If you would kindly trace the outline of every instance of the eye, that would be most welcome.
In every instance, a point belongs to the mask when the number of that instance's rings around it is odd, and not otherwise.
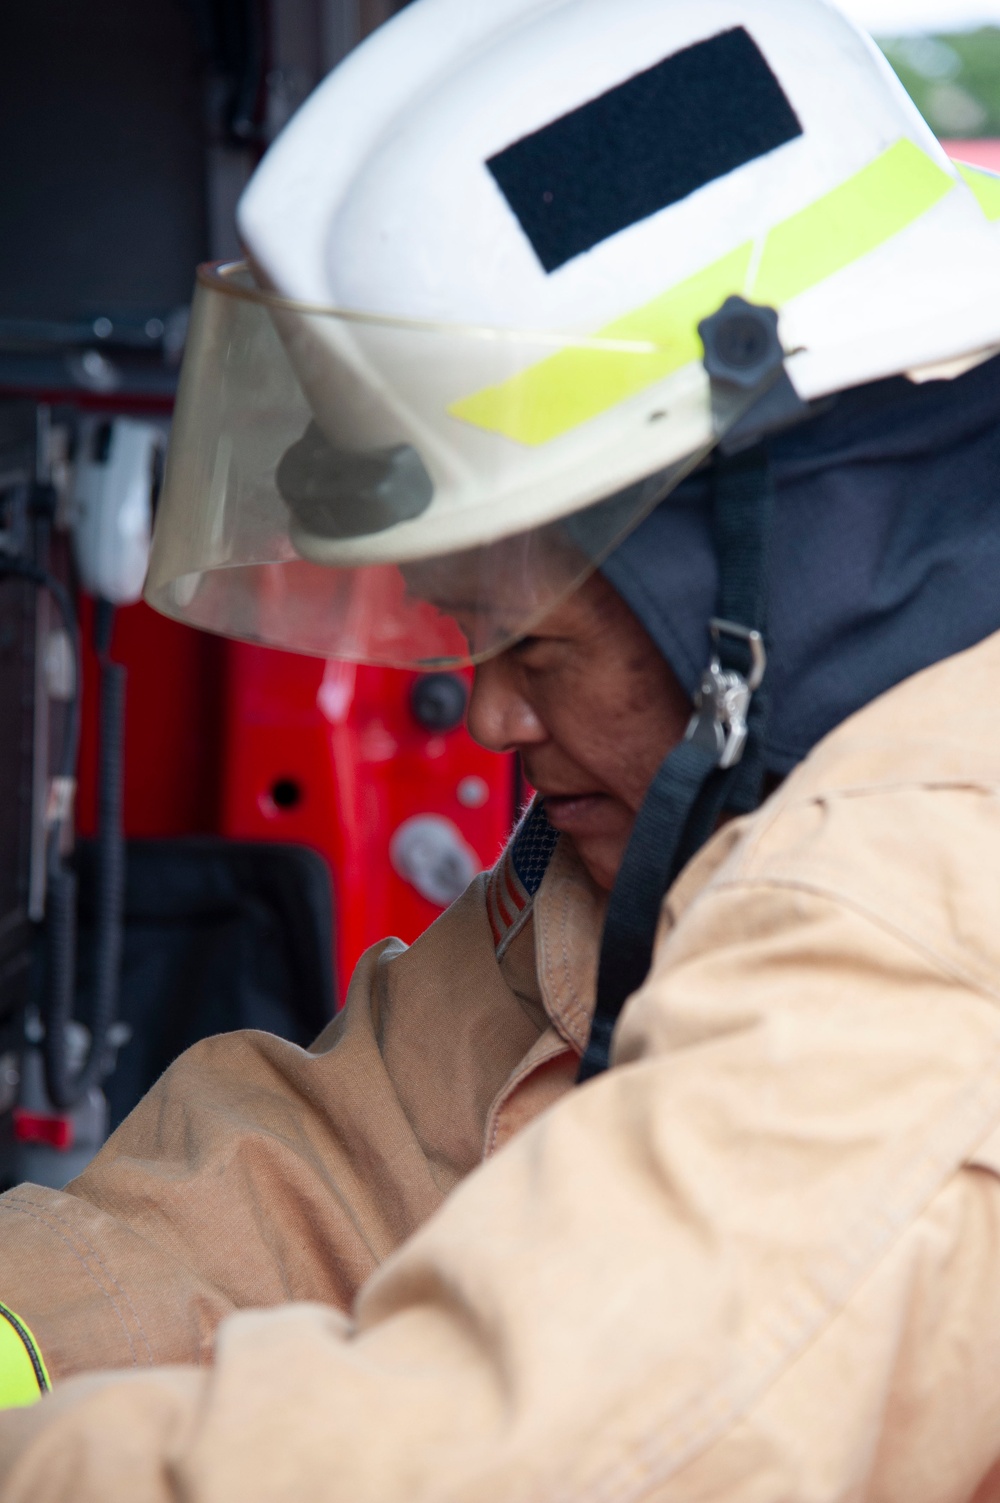
[[[530,635],[521,639],[514,646],[513,651],[518,661],[530,669],[539,669],[553,666],[562,644],[558,639],[548,635]]]
[[[564,639],[550,634],[532,634],[520,640],[512,649],[515,659],[528,674],[545,674],[561,670],[566,664],[567,643]]]

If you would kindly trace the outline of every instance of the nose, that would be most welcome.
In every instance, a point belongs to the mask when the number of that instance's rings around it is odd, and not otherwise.
[[[477,742],[486,748],[498,752],[516,750],[539,744],[548,738],[546,728],[518,684],[518,674],[509,654],[505,653],[478,666],[475,671],[467,718],[469,732]]]

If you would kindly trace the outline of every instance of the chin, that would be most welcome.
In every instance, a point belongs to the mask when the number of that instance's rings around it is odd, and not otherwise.
[[[609,842],[603,840],[569,837],[572,841],[578,855],[588,874],[597,887],[609,893],[614,885],[625,849],[615,844],[614,849],[609,849]]]

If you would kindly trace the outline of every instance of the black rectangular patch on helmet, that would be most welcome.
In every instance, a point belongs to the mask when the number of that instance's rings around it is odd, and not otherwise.
[[[494,155],[486,164],[520,223],[547,274],[620,231],[685,198],[698,189],[803,134],[802,127],[778,81],[752,37],[740,26],[676,53]]]

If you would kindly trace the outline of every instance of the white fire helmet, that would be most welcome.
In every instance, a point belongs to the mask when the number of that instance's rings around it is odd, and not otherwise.
[[[770,380],[805,403],[883,376],[955,373],[1000,346],[1000,182],[951,164],[869,39],[824,0],[417,0],[354,52],[315,92],[271,148],[241,200],[239,222],[250,263],[200,270],[146,598],[168,615],[237,637],[326,656],[419,666],[483,659],[529,631],[756,405]],[[707,374],[699,326],[733,296],[777,311],[777,367],[742,381]]]

